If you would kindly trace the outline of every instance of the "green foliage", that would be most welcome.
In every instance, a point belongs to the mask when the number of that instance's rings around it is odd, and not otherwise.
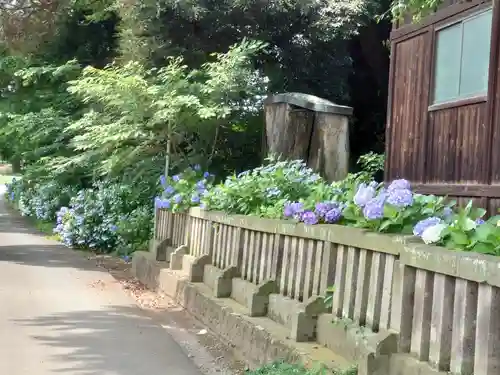
[[[471,251],[485,254],[496,255],[500,255],[500,216],[494,216],[485,221],[482,219],[486,213],[486,210],[472,206],[472,202],[469,202],[467,206],[460,208],[453,213],[434,225],[428,228],[429,230],[423,232],[421,236],[424,241],[428,243],[435,243],[446,247],[453,250]]]
[[[424,17],[436,11],[443,2],[443,0],[397,0],[392,2],[390,10],[393,19],[400,20],[407,16],[412,16],[414,22],[418,22]]]
[[[296,364],[292,364],[281,362],[276,362],[269,364],[252,371],[247,371],[245,375],[356,375],[358,370],[354,367],[345,371],[339,372],[341,371],[333,372],[321,366],[315,366],[312,368],[307,368],[301,365]]]
[[[189,70],[181,58],[172,58],[166,67],[158,69],[147,69],[139,63],[130,62],[122,66],[114,65],[101,69],[86,67],[79,78],[72,81],[68,90],[90,108],[82,117],[72,123],[67,129],[75,134],[71,144],[78,153],[59,165],[60,169],[80,164],[89,165],[101,175],[120,175],[132,166],[138,178],[144,172],[137,169],[138,163],[148,160],[153,164],[157,156],[163,153],[169,139],[172,143],[177,165],[184,162],[193,152],[210,163],[216,144],[204,150],[196,147],[198,143],[202,143],[205,136],[211,139],[221,126],[230,126],[245,106],[254,107],[255,101],[265,88],[264,80],[253,70],[249,57],[262,47],[262,43],[245,41],[239,45],[231,47],[227,54],[214,54],[214,61],[205,63],[200,69]],[[184,145],[189,141],[189,149]]]
[[[301,161],[279,161],[270,157],[269,164],[229,177],[222,183],[216,186],[205,194],[202,200],[204,207],[210,210],[222,211],[235,214],[254,215],[275,218],[280,218],[283,214],[283,209],[286,202],[308,197],[321,180],[320,176],[315,173]]]

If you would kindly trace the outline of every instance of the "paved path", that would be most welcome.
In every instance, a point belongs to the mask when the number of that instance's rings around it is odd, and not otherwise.
[[[0,375],[44,375],[48,374],[85,375],[200,375],[199,370],[167,332],[146,316],[108,273],[95,267],[95,263],[68,249],[35,233],[20,219],[8,213],[2,200],[0,204]]]

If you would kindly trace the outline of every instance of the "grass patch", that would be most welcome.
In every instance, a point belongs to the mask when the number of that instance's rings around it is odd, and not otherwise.
[[[245,375],[356,375],[358,371],[354,368],[346,371],[334,373],[324,368],[317,368],[309,369],[297,364],[292,364],[280,362],[276,362],[251,371],[247,371]]]
[[[35,228],[41,232],[50,236],[50,237],[54,237],[57,238],[57,236],[54,236],[54,231],[53,233],[54,225],[52,222],[47,222],[34,219],[31,220],[35,223],[34,224]]]

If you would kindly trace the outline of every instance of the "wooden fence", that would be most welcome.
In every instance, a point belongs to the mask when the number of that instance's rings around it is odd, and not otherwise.
[[[500,260],[495,257],[453,251],[419,244],[408,238],[370,233],[354,228],[332,225],[307,226],[291,222],[243,216],[229,216],[225,214],[192,209],[189,214],[172,214],[165,211],[157,213],[157,237],[171,237],[173,245],[187,245],[186,253],[195,259],[202,257],[209,260],[210,273],[219,272],[219,278],[227,278],[227,270],[231,269],[233,296],[246,292],[242,289],[234,293],[240,282],[252,287],[255,293],[262,295],[262,285],[275,284],[268,291],[264,309],[255,310],[292,330],[290,336],[298,341],[314,341],[356,361],[368,360],[346,347],[348,340],[338,338],[339,331],[331,321],[345,322],[351,327],[359,327],[350,335],[358,335],[361,327],[363,340],[357,340],[357,345],[365,345],[363,353],[371,353],[385,372],[366,369],[359,372],[369,374],[436,374],[435,370],[456,375],[500,375]],[[327,307],[319,296],[324,296],[329,286],[335,286],[332,306]],[[297,323],[290,311],[300,311],[307,324]],[[253,300],[246,297],[233,297],[239,302]]]

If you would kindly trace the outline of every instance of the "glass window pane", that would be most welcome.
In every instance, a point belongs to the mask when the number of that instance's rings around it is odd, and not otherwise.
[[[462,63],[460,83],[460,97],[466,97],[487,93],[488,77],[492,23],[492,12],[491,10],[463,22],[463,38]]]
[[[460,23],[441,30],[437,32],[436,51],[434,79],[434,103],[437,103],[457,98],[459,94],[460,62],[461,58],[462,24]]]

